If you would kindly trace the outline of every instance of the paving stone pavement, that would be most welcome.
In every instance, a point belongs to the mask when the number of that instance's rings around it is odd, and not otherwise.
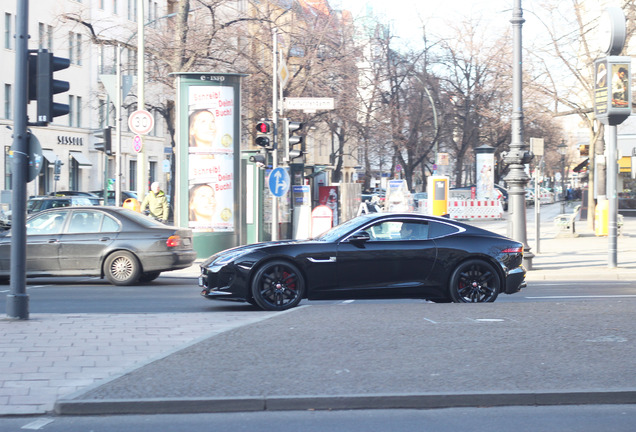
[[[168,355],[177,350],[228,330],[271,317],[275,313],[243,311],[239,312],[160,314],[31,314],[29,320],[16,320],[0,319],[0,406],[0,415],[39,414],[51,411],[58,398]]]
[[[52,411],[57,400],[74,393],[92,388],[182,350],[218,334],[279,315],[275,313],[243,310],[236,312],[165,314],[31,314],[30,319],[25,321],[0,319],[0,415],[42,414]],[[625,218],[622,235],[618,237],[618,268],[608,269],[608,241],[606,237],[596,237],[583,221],[577,223],[578,238],[558,238],[554,226],[545,223],[541,231],[541,251],[534,259],[533,269],[528,274],[527,281],[552,280],[589,280],[609,278],[636,281],[636,218]],[[475,224],[506,235],[507,221],[488,221]],[[194,266],[173,274],[185,277],[196,277],[199,268]],[[535,253],[537,249],[529,217],[528,222],[528,240]]]

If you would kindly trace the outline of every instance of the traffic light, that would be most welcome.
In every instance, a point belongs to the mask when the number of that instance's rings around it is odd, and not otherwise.
[[[54,165],[54,175],[60,175],[61,173],[61,167],[63,164],[62,160],[56,159]]]
[[[303,123],[289,121],[288,119],[284,119],[284,127],[285,125],[284,135],[287,145],[286,144],[287,154],[287,158],[290,162],[303,157],[305,153],[304,137],[296,135],[294,135],[295,132],[301,130],[303,126]],[[298,148],[294,148],[294,146],[298,146]]]
[[[275,132],[274,128],[270,122],[266,120],[263,120],[256,124],[256,130],[257,134],[255,140],[256,145],[268,150],[274,150],[276,147],[274,138]]]
[[[96,142],[94,146],[96,150],[102,151],[107,155],[112,155],[112,127],[106,127],[99,133],[95,134],[96,138],[103,140],[100,142]]]
[[[252,155],[249,157],[249,161],[256,164],[257,166],[261,167],[265,167],[266,165],[266,156],[262,154],[254,154],[256,155]]]
[[[37,122],[40,124],[48,124],[56,117],[69,114],[69,106],[66,104],[55,103],[53,100],[55,94],[63,93],[70,89],[70,85],[68,81],[54,80],[53,73],[70,67],[70,60],[65,58],[55,57],[51,53],[46,50],[39,50],[36,57],[35,88],[29,82],[29,92],[35,91],[35,95],[29,94],[29,100],[37,100]],[[29,79],[33,80],[33,73],[29,69]],[[29,66],[31,68],[33,61],[30,55]]]

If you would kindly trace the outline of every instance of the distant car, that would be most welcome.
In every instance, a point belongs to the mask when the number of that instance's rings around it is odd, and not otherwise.
[[[525,270],[522,265],[523,245],[504,236],[460,222],[444,218],[412,213],[369,213],[352,219],[311,240],[297,240],[266,242],[243,246],[217,253],[202,263],[199,284],[202,288],[201,295],[208,299],[246,301],[263,309],[278,311],[295,307],[303,299],[341,299],[422,298],[440,302],[493,302],[500,293],[512,294],[519,291],[525,284]]]
[[[55,192],[50,192],[49,195],[50,196],[60,197],[75,196],[87,197],[91,201],[92,205],[101,205],[101,200],[98,196],[94,194],[89,192],[71,191],[57,191]]]
[[[197,257],[192,247],[192,230],[164,225],[134,211],[117,207],[89,206],[51,209],[34,214],[26,221],[27,248],[26,277],[49,276],[93,276],[105,278],[114,285],[130,285],[140,282],[149,282],[157,278],[161,272],[189,267]],[[11,230],[0,233],[0,279],[7,281],[10,275]]]
[[[139,199],[136,193],[131,191],[121,191],[121,201],[117,206],[121,206],[126,199],[134,199],[139,200]],[[115,206],[115,198],[116,192],[108,190],[107,193],[107,199],[103,201],[103,205],[110,206]],[[96,195],[103,200],[104,196],[104,190],[97,190],[90,192]]]
[[[53,208],[76,206],[83,206],[98,205],[100,202],[94,203],[96,202],[87,196],[37,196],[28,199],[26,205],[27,213],[34,213]]]

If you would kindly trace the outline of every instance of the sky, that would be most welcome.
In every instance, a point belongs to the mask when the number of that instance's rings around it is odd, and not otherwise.
[[[450,33],[448,26],[455,22],[460,22],[468,17],[492,23],[492,30],[510,28],[510,21],[515,0],[424,0],[328,0],[332,7],[338,9],[345,9],[351,11],[354,17],[363,16],[368,7],[372,8],[374,15],[391,22],[393,26],[394,33],[402,38],[416,40],[420,38],[422,23],[426,24],[427,30],[437,35],[444,36],[446,32]],[[524,18],[529,19],[524,13]]]

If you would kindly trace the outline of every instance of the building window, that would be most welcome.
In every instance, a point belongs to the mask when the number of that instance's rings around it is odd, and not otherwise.
[[[81,122],[82,118],[81,113],[82,115],[82,99],[79,95],[76,98],[76,127],[80,128],[82,126]]]
[[[129,190],[132,191],[136,191],[136,182],[137,172],[136,174],[137,168],[137,161],[132,159],[129,163]]]
[[[118,14],[118,0],[112,0],[113,12],[113,14]]]
[[[149,168],[148,179],[149,183],[152,183],[156,181],[157,162],[155,161],[149,161]]]
[[[98,5],[99,9],[104,10],[104,0],[99,0],[98,3]]]
[[[74,43],[75,45],[75,38],[73,33],[69,31],[68,38],[68,57],[71,64],[75,64],[76,63],[74,54],[75,52]]]
[[[107,104],[105,100],[101,99],[99,99],[98,118],[99,128],[102,129],[106,127],[107,125]]]
[[[73,125],[75,114],[75,97],[71,95],[69,95],[69,100],[68,104],[69,108],[68,119],[68,126],[72,127]]]
[[[12,88],[11,84],[5,84],[4,89],[4,116],[7,120],[8,119],[12,118]]]
[[[82,35],[78,33],[77,35],[76,33],[76,53],[77,65],[82,65]]]
[[[39,49],[44,49],[45,47],[45,40],[46,36],[45,31],[46,26],[42,23],[38,23],[38,36],[39,40],[38,41],[38,45]]]
[[[12,42],[13,38],[12,23],[13,22],[12,15],[9,13],[5,13],[5,48],[8,49],[12,49],[13,44]]]

